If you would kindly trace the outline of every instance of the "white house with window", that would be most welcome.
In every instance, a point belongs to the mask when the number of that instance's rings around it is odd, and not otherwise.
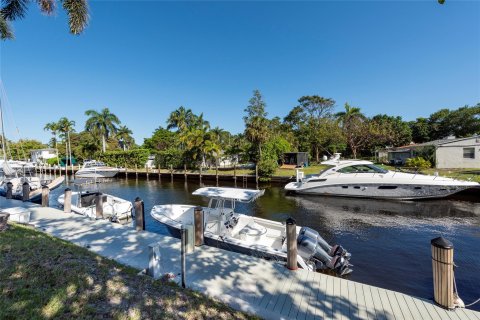
[[[44,148],[46,149],[41,149],[31,150],[30,153],[30,158],[32,162],[37,163],[44,163],[49,159],[57,157],[58,153],[57,149],[51,148]]]
[[[436,159],[436,168],[480,168],[480,136],[474,136],[472,137],[451,139],[436,145],[435,157]]]

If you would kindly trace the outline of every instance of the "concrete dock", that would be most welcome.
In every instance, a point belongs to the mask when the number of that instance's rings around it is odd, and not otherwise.
[[[255,314],[266,319],[419,319],[480,320],[480,313],[466,309],[446,310],[437,306],[431,301],[417,298],[397,292],[305,270],[289,271],[280,263],[240,254],[213,247],[204,246],[196,248],[194,252],[187,255],[187,269],[186,282],[188,287],[220,300],[237,309]],[[180,282],[180,240],[170,237],[146,231],[138,232],[131,227],[100,220],[93,221],[73,213],[69,214],[54,208],[44,208],[35,204],[2,198],[0,202],[0,208],[28,207],[31,212],[31,224],[39,230],[84,247],[100,255],[141,270],[148,267],[149,259],[148,245],[159,242],[161,249],[161,272],[175,275],[173,280]]]

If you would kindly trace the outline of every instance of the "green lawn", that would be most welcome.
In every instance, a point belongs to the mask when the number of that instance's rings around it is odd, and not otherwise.
[[[433,175],[436,171],[441,176],[451,177],[462,180],[468,180],[480,182],[480,169],[440,169],[431,168],[427,169],[422,169],[418,171],[421,173]],[[286,169],[278,168],[273,176],[282,177],[295,177],[295,169]],[[316,174],[327,167],[324,165],[313,165],[302,169],[306,175],[311,174]],[[255,175],[255,170],[247,169],[236,169],[236,176],[251,175]],[[234,170],[219,170],[218,175],[234,175]],[[203,174],[215,174],[215,169],[203,170]],[[396,168],[388,165],[379,165],[382,167],[394,171]],[[192,174],[198,174],[200,170],[187,170],[187,173]],[[400,168],[405,171],[415,171],[415,169],[407,168]],[[174,170],[173,173],[183,174],[183,170]],[[162,169],[161,173],[170,173],[170,170]],[[145,172],[145,169],[138,170]]]
[[[221,303],[212,300],[199,293],[183,289],[170,282],[159,280],[155,281],[149,277],[137,275],[138,271],[101,257],[85,249],[21,225],[11,224],[9,230],[0,233],[0,319],[66,319],[75,318],[90,319],[94,318],[135,319],[249,319],[251,316],[235,311]]]

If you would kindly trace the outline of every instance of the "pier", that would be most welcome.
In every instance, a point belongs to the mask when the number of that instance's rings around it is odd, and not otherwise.
[[[195,247],[194,252],[187,254],[187,267],[186,286],[224,302],[236,309],[251,313],[267,319],[423,319],[480,320],[480,313],[466,309],[458,309],[449,311],[437,306],[431,301],[410,296],[401,293],[322,274],[299,269],[295,271],[288,270],[283,264],[207,246]],[[180,282],[180,240],[148,231],[137,231],[131,226],[115,224],[102,220],[93,221],[73,213],[66,213],[55,208],[45,207],[26,202],[2,199],[2,207],[27,207],[31,212],[31,224],[38,230],[87,248],[100,255],[140,270],[146,269],[149,264],[149,245],[155,243],[160,245],[160,273],[173,275],[173,281]]]

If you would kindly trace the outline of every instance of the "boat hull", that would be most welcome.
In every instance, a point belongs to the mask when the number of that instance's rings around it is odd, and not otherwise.
[[[85,171],[80,170],[75,173],[75,177],[80,178],[112,178],[116,176],[118,174],[119,170],[103,170],[89,171],[91,170]]]
[[[478,188],[477,186],[461,185],[432,185],[410,184],[367,183],[349,184],[316,185],[312,183],[304,187],[301,183],[291,182],[285,188],[286,191],[299,194],[330,196],[368,198],[404,200],[427,199],[444,198],[465,190]]]

